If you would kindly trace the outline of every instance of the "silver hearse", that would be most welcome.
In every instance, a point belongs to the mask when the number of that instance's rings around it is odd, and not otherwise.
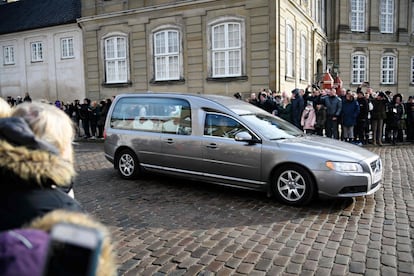
[[[227,96],[168,93],[119,94],[112,104],[106,119],[104,148],[106,158],[112,163],[123,179],[134,179],[144,171],[158,172],[217,184],[264,191],[275,196],[281,202],[291,205],[305,205],[317,196],[332,197],[348,197],[370,195],[379,189],[382,177],[382,163],[378,155],[368,150],[351,144],[328,138],[305,134],[291,124],[248,103]]]

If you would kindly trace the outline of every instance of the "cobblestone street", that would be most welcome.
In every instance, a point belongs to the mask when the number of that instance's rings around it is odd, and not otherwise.
[[[246,191],[151,174],[146,175],[135,181],[122,180],[109,162],[104,157],[102,143],[84,143],[75,144],[78,179],[74,193],[84,207],[112,229],[118,257],[120,274],[127,275],[414,275],[414,201],[413,197],[414,181],[414,145],[375,147],[368,148],[382,157],[385,172],[382,188],[374,195],[349,199],[319,200],[304,208],[289,207],[276,202],[264,193]]]

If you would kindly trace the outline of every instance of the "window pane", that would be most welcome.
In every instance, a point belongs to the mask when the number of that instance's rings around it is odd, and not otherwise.
[[[125,38],[118,38],[117,41],[117,58],[125,58],[126,56],[126,49]]]
[[[168,52],[171,53],[178,53],[178,32],[168,32]]]
[[[213,28],[213,49],[224,48],[225,46],[225,37],[224,33],[225,25],[220,25]]]
[[[225,53],[223,52],[215,52],[213,62],[214,60],[214,66],[213,71],[214,69],[214,75],[220,76],[224,76],[225,72]]]
[[[106,48],[105,46],[106,58],[109,59],[114,58],[115,56],[115,50],[114,39],[112,38],[106,40]]]

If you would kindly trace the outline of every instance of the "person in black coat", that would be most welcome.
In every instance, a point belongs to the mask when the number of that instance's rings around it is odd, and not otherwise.
[[[22,227],[36,218],[40,217],[53,210],[62,209],[73,211],[82,211],[81,205],[74,199],[66,193],[71,189],[73,179],[75,175],[72,141],[74,133],[73,125],[69,117],[61,110],[52,105],[36,102],[19,104],[12,112],[10,117],[0,119],[0,176],[1,180],[0,189],[0,231]]]

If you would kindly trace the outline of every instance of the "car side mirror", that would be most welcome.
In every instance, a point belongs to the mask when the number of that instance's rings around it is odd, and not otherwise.
[[[234,139],[237,141],[242,142],[254,143],[257,142],[255,138],[254,140],[250,133],[246,131],[243,131],[236,134]]]

